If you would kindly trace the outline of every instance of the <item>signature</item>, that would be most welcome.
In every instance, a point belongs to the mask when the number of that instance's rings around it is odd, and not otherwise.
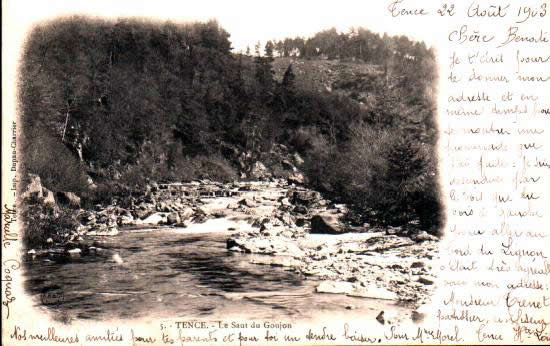
[[[10,245],[12,241],[16,242],[18,240],[18,236],[17,232],[12,232],[11,227],[12,229],[12,224],[16,222],[17,218],[16,208],[14,204],[10,209],[6,203],[4,206],[3,219],[4,223],[3,224],[3,236],[2,241],[4,249],[5,248]]]
[[[10,315],[9,303],[10,304],[17,299],[13,294],[12,289],[13,276],[12,276],[15,271],[19,269],[21,265],[19,261],[12,259],[10,259],[2,262],[3,271],[1,280],[3,285],[3,296],[2,304],[6,309],[7,313],[6,318],[8,319]]]

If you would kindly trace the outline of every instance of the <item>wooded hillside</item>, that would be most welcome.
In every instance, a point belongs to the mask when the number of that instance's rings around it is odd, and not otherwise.
[[[40,175],[44,184],[54,191],[73,191],[94,202],[140,185],[147,181],[185,181],[198,178],[236,180],[259,160],[278,175],[284,176],[284,169],[272,154],[274,145],[282,145],[304,157],[303,169],[308,184],[338,199],[355,204],[359,218],[395,224],[417,220],[426,228],[437,228],[441,221],[437,182],[434,86],[436,82],[434,53],[422,43],[415,43],[404,37],[381,36],[361,27],[345,34],[328,29],[309,39],[293,38],[272,42],[256,48],[257,54],[236,54],[232,52],[230,35],[214,21],[188,24],[154,23],[133,19],[112,21],[74,17],[37,26],[28,38],[22,60],[19,89],[24,138],[24,170]],[[91,192],[87,182],[90,175],[99,186]]]

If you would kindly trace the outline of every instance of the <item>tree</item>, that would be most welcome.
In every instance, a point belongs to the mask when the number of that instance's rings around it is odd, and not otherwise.
[[[280,57],[282,57],[284,53],[284,44],[282,40],[278,40],[275,44],[275,49]]]
[[[285,57],[289,57],[290,55],[290,53],[293,49],[293,40],[290,38],[285,38],[283,42],[283,56]]]
[[[260,87],[260,91],[264,99],[271,94],[274,82],[274,72],[271,65],[272,58],[266,57],[261,57],[259,56],[255,58],[255,77]]]
[[[284,74],[282,82],[282,86],[284,90],[289,91],[294,90],[295,86],[295,75],[292,69],[292,64],[289,64]]]
[[[245,55],[248,56],[250,56],[251,53],[250,46],[247,46]]]
[[[272,60],[273,58],[274,45],[272,41],[270,40],[268,40],[264,48],[265,56],[270,59]]]
[[[287,68],[284,74],[283,79],[281,83],[277,89],[275,100],[275,104],[278,109],[280,113],[290,112],[295,111],[291,108],[293,108],[296,96],[295,83],[295,76],[292,70],[292,63]]]

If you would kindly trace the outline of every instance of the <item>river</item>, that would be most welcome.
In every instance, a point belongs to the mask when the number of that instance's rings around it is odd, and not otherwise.
[[[316,281],[305,277],[288,268],[250,263],[251,255],[229,252],[226,248],[227,232],[187,233],[165,228],[151,231],[121,230],[119,235],[100,239],[102,251],[75,257],[62,257],[38,258],[28,261],[26,267],[26,285],[37,306],[48,311],[67,314],[76,319],[105,320],[115,319],[193,317],[202,318],[236,315],[244,319],[309,318],[325,312],[332,316],[349,314],[351,309],[355,313],[374,318],[384,308],[402,310],[406,309],[389,302],[340,295],[315,293]]]

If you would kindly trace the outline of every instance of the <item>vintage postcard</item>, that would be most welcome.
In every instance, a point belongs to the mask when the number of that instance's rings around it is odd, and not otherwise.
[[[548,226],[550,186],[550,17],[548,0],[470,1],[379,0],[375,1],[179,1],[3,0],[2,45],[2,345],[302,345],[431,344],[548,344],[550,340],[550,230]]]

